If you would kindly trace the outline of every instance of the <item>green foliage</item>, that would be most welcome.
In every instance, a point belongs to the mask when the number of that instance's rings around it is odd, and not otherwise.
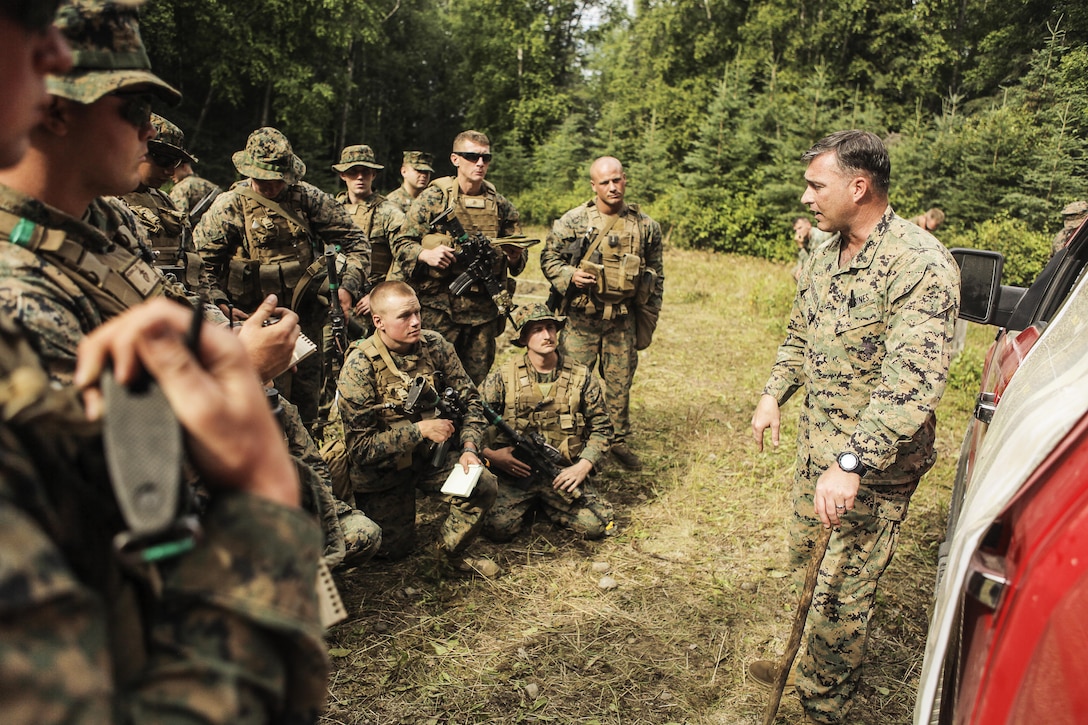
[[[964,231],[945,236],[943,240],[948,248],[965,247],[999,252],[1005,256],[1002,279],[1003,284],[1027,287],[1034,281],[1050,257],[1051,239],[1045,233],[1031,231],[1023,220],[1010,218],[1006,212]]]

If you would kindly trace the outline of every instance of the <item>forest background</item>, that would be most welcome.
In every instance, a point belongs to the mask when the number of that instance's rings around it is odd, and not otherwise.
[[[310,169],[306,179],[332,192],[339,183],[329,167],[344,144],[369,143],[386,166],[377,188],[398,187],[401,150],[420,149],[435,153],[437,177],[453,170],[447,159],[453,135],[469,127],[489,134],[495,158],[488,177],[515,203],[527,223],[546,224],[589,195],[587,163],[600,154],[615,155],[627,164],[629,196],[663,224],[672,244],[785,260],[795,255],[789,224],[802,211],[800,153],[833,129],[856,127],[874,131],[887,140],[893,160],[892,204],[905,217],[939,205],[949,216],[939,236],[949,246],[978,246],[1004,251],[1016,283],[1030,283],[1049,254],[1049,238],[1061,225],[1059,210],[1070,200],[1088,198],[1088,46],[1088,3],[1076,0],[324,0],[156,0],[144,7],[143,30],[156,72],[184,92],[182,104],[163,112],[186,131],[201,174],[223,185],[236,178],[229,157],[259,125],[274,125],[286,133]]]

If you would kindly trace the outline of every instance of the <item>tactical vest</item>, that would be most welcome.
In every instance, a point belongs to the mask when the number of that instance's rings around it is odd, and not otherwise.
[[[379,336],[379,332],[375,333],[359,343],[359,348],[370,361],[375,373],[375,389],[382,407],[379,416],[379,425],[383,431],[414,424],[418,421],[435,417],[434,409],[418,411],[406,416],[402,409],[416,377],[423,376],[432,389],[436,388],[434,382],[435,368],[428,355],[424,337],[420,341],[420,353],[414,367],[409,370],[401,370],[396,367],[391,355]],[[395,469],[399,471],[410,467],[412,463],[412,450],[399,455],[395,461]]]
[[[234,191],[241,206],[246,243],[235,251],[235,255],[228,265],[227,291],[235,304],[244,309],[255,309],[268,294],[276,294],[282,304],[292,299],[293,293],[307,268],[316,259],[308,229],[257,200],[235,190]],[[284,208],[301,215],[286,202]]]
[[[632,204],[627,207],[627,213],[617,218],[610,228],[604,233],[610,222],[593,204],[587,211],[588,225],[600,231],[581,261],[589,262],[595,250],[600,252],[600,268],[594,267],[598,280],[597,289],[589,294],[580,294],[572,299],[571,306],[592,315],[599,311],[604,310],[604,320],[627,314],[636,295],[643,291],[639,287],[649,282],[643,280],[646,265],[642,248],[638,208]]]
[[[114,210],[109,210],[114,236],[120,241],[112,244],[103,252],[93,252],[79,242],[68,238],[65,231],[41,226],[0,209],[0,238],[24,248],[52,264],[42,267],[42,272],[74,299],[85,296],[92,299],[104,318],[110,318],[148,298],[163,294],[165,290],[164,279],[153,267],[145,262],[133,251],[137,246],[136,239],[128,229],[122,225]]]
[[[498,238],[500,221],[498,215],[497,192],[493,185],[485,181],[482,195],[463,195],[455,177],[443,177],[431,183],[442,190],[446,201],[446,207],[452,206],[456,217],[468,233],[479,232],[490,240]],[[429,273],[444,279],[454,279],[466,270],[466,265],[456,260],[447,270],[429,269]],[[500,252],[496,256],[493,272],[500,285],[505,287],[507,279],[507,266],[504,254]],[[471,288],[485,294],[486,292],[478,282]],[[450,241],[455,250],[459,250],[460,246]]]
[[[584,446],[585,419],[582,413],[582,392],[590,372],[586,366],[564,360],[546,397],[536,381],[536,375],[526,354],[507,362],[502,371],[505,390],[504,417],[517,431],[538,431],[552,445],[571,461],[575,460]]]
[[[133,192],[120,197],[141,223],[147,235],[154,257],[153,265],[167,276],[193,290],[199,287],[203,263],[201,257],[194,251],[184,249],[183,239],[188,227],[187,215],[177,210],[167,196],[157,189],[149,189],[142,192]]]
[[[372,235],[375,212],[378,207],[385,199],[379,194],[375,194],[366,202],[355,204],[345,202],[344,206],[355,224],[364,231],[371,246],[371,270],[369,281],[373,284],[384,280],[392,263],[392,254],[388,239],[375,240]]]

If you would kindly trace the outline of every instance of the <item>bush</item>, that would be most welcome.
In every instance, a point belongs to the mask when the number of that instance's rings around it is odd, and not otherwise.
[[[1003,212],[996,217],[970,229],[944,236],[942,240],[949,248],[962,247],[995,251],[1005,256],[1002,284],[1026,287],[1032,284],[1050,257],[1051,240],[1045,233],[1031,231],[1023,220],[1011,218]]]

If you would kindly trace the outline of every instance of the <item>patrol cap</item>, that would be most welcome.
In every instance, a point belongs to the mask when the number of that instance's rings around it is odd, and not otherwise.
[[[252,132],[248,138],[245,149],[234,153],[232,157],[232,161],[238,172],[245,177],[261,180],[283,180],[290,184],[302,178],[306,170],[305,164],[293,152],[290,142],[279,130],[271,127],[262,127]]]
[[[151,123],[156,131],[156,136],[148,142],[149,148],[176,158],[181,158],[190,163],[196,163],[197,159],[184,148],[184,134],[179,127],[163,117],[153,113],[151,117]]]
[[[137,9],[134,3],[109,0],[73,0],[60,6],[55,23],[71,47],[74,67],[66,74],[46,76],[47,89],[50,94],[86,104],[92,103],[110,93],[142,86],[169,103],[179,102],[181,93],[151,72],[151,64],[140,34]]]
[[[525,346],[524,334],[527,326],[532,322],[549,320],[555,323],[558,330],[562,330],[566,323],[566,318],[553,313],[545,304],[535,303],[531,305],[519,307],[513,314],[513,321],[516,328],[519,332],[519,338],[512,343],[520,348]]]
[[[377,164],[374,152],[368,145],[352,145],[344,148],[341,152],[339,164],[335,164],[331,167],[338,172],[345,172],[356,166],[362,166],[379,170],[384,169],[383,165]]]
[[[1080,216],[1088,214],[1088,202],[1084,201],[1074,201],[1067,205],[1061,212],[1062,216]]]
[[[433,163],[433,155],[429,153],[421,151],[404,151],[402,165],[410,167],[418,171],[434,172]]]

